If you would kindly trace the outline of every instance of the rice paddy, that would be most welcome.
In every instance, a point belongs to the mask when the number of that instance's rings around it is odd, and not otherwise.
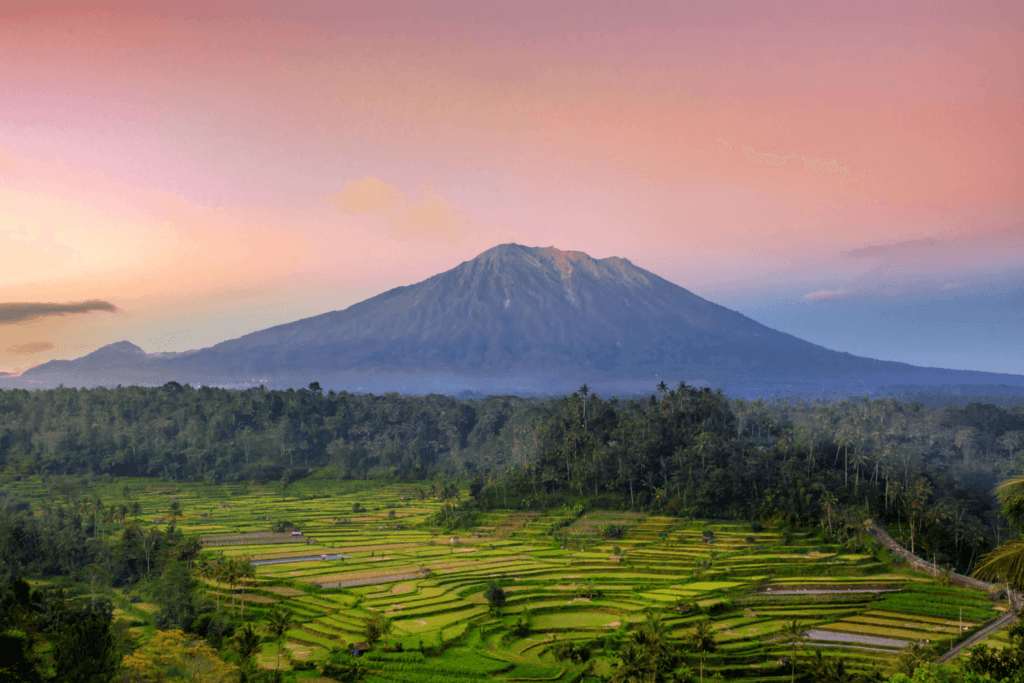
[[[497,678],[512,681],[578,681],[593,672],[610,673],[620,644],[649,611],[662,617],[672,638],[681,638],[697,621],[711,620],[719,647],[706,659],[705,674],[721,673],[727,680],[789,680],[789,667],[778,664],[793,649],[779,636],[786,623],[796,618],[806,630],[797,655],[810,658],[816,649],[845,660],[848,670],[886,670],[894,655],[911,644],[948,641],[1000,614],[984,592],[940,585],[926,576],[885,566],[869,553],[851,553],[809,531],[754,530],[748,524],[692,521],[627,512],[595,511],[572,520],[557,513],[495,511],[483,514],[476,528],[441,535],[423,523],[438,507],[420,485],[354,481],[303,480],[288,487],[162,483],[142,479],[83,485],[81,493],[118,501],[126,484],[141,505],[143,522],[164,525],[172,498],[185,515],[176,522],[181,529],[201,535],[206,550],[256,562],[256,578],[244,586],[245,617],[257,622],[275,604],[291,609],[297,617],[281,651],[281,668],[290,669],[323,659],[332,647],[347,648],[363,640],[364,621],[381,612],[393,621],[388,647],[401,644],[403,652],[371,651],[364,660],[368,683],[463,681]],[[582,664],[554,660],[553,645],[565,640],[590,646],[595,658]],[[211,580],[203,587],[207,596],[241,602],[244,590]],[[482,593],[493,580],[508,596],[500,612],[492,611]],[[10,484],[29,497],[42,495],[40,481],[27,479]],[[626,535],[616,540],[601,540],[601,528],[608,524],[620,525]],[[276,661],[277,645],[267,640],[260,661],[270,666]],[[137,603],[131,617],[148,614],[148,605]],[[553,528],[565,530],[559,542],[548,532]]]

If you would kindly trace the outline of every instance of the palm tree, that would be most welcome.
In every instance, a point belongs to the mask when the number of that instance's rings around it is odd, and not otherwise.
[[[791,672],[791,682],[795,681],[795,673],[797,645],[802,642],[805,634],[801,623],[795,619],[785,623],[784,627],[781,633],[782,640],[787,644],[792,645]]]
[[[215,566],[209,557],[204,556],[197,564],[196,568],[197,574],[201,581],[201,601],[205,601],[205,592],[207,585],[207,581],[215,575]]]
[[[232,600],[232,614],[234,617],[234,597],[233,588],[237,581],[237,567],[234,560],[220,556],[217,566],[216,575],[218,582],[228,584]],[[219,608],[219,598],[218,600],[218,610]]]
[[[294,623],[294,613],[290,610],[276,606],[267,616],[268,630],[277,643],[277,663],[276,667],[279,671],[280,665],[280,651],[288,630]]]
[[[256,570],[249,557],[245,557],[235,562],[237,572],[236,577],[240,582],[242,587],[241,602],[241,609],[240,618],[244,619],[245,589],[247,579],[248,580],[256,579]]]
[[[612,683],[632,683],[648,679],[647,662],[644,653],[635,645],[629,644],[620,652],[619,657],[620,662],[616,672],[612,679]]]
[[[261,649],[261,637],[257,632],[253,624],[249,623],[243,625],[235,635],[233,640],[232,647],[239,655],[244,665],[248,663]]]
[[[168,513],[171,519],[171,526],[173,526],[178,518],[184,517],[180,502],[176,501],[171,502],[169,506]]]
[[[703,669],[708,653],[714,652],[717,646],[710,620],[703,620],[696,623],[693,628],[686,636],[686,641],[698,652],[700,659],[700,681],[703,682]]]

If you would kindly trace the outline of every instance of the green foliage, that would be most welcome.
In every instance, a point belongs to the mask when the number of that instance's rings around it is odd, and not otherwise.
[[[110,611],[98,612],[90,610],[75,615],[71,621],[59,631],[54,643],[54,660],[57,680],[63,683],[106,683],[111,680],[117,672],[121,658],[116,645],[116,640],[111,630],[111,620]]]
[[[494,581],[490,581],[487,586],[484,592],[484,597],[492,609],[500,610],[505,604],[507,597],[504,589],[498,586]]]
[[[32,653],[32,644],[25,634],[17,630],[0,631],[0,681],[12,683],[43,683],[43,679],[38,669],[36,660]]]
[[[1003,679],[1009,679],[1024,673],[1024,623],[1017,621],[1007,630],[1011,645],[1000,650],[991,648],[984,645],[977,645],[969,649],[969,655],[964,663],[965,670],[972,673],[989,676],[996,680]]]

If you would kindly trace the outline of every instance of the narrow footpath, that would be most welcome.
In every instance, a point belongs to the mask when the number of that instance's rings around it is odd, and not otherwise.
[[[936,660],[939,664],[949,662],[962,651],[979,643],[993,633],[1017,621],[1017,610],[1021,603],[1021,594],[1017,591],[1010,591],[1009,599],[1011,607],[1006,613],[989,622],[967,639],[955,646]],[[909,563],[914,568],[936,576],[944,571],[932,563],[911,553],[897,542],[885,531],[873,525],[869,525],[866,530],[878,541]],[[990,591],[1003,589],[1003,586],[982,581],[955,573],[949,573],[954,583],[968,587]]]

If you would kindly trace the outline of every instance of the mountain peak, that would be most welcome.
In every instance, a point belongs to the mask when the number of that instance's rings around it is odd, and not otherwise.
[[[269,328],[190,353],[165,357],[149,354],[129,341],[108,345],[76,361],[54,361],[24,373],[30,379],[49,374],[57,382],[84,373],[108,383],[114,377],[145,377],[147,382],[241,383],[266,382],[303,386],[313,379],[342,386],[434,391],[472,384],[487,391],[535,391],[542,386],[670,381],[704,379],[716,385],[770,385],[789,388],[857,387],[861,390],[887,384],[932,384],[940,376],[919,368],[836,353],[757,323],[618,257],[595,259],[584,252],[501,243],[456,267],[412,285],[396,288],[343,309]],[[981,373],[940,372],[944,383],[985,383]]]

